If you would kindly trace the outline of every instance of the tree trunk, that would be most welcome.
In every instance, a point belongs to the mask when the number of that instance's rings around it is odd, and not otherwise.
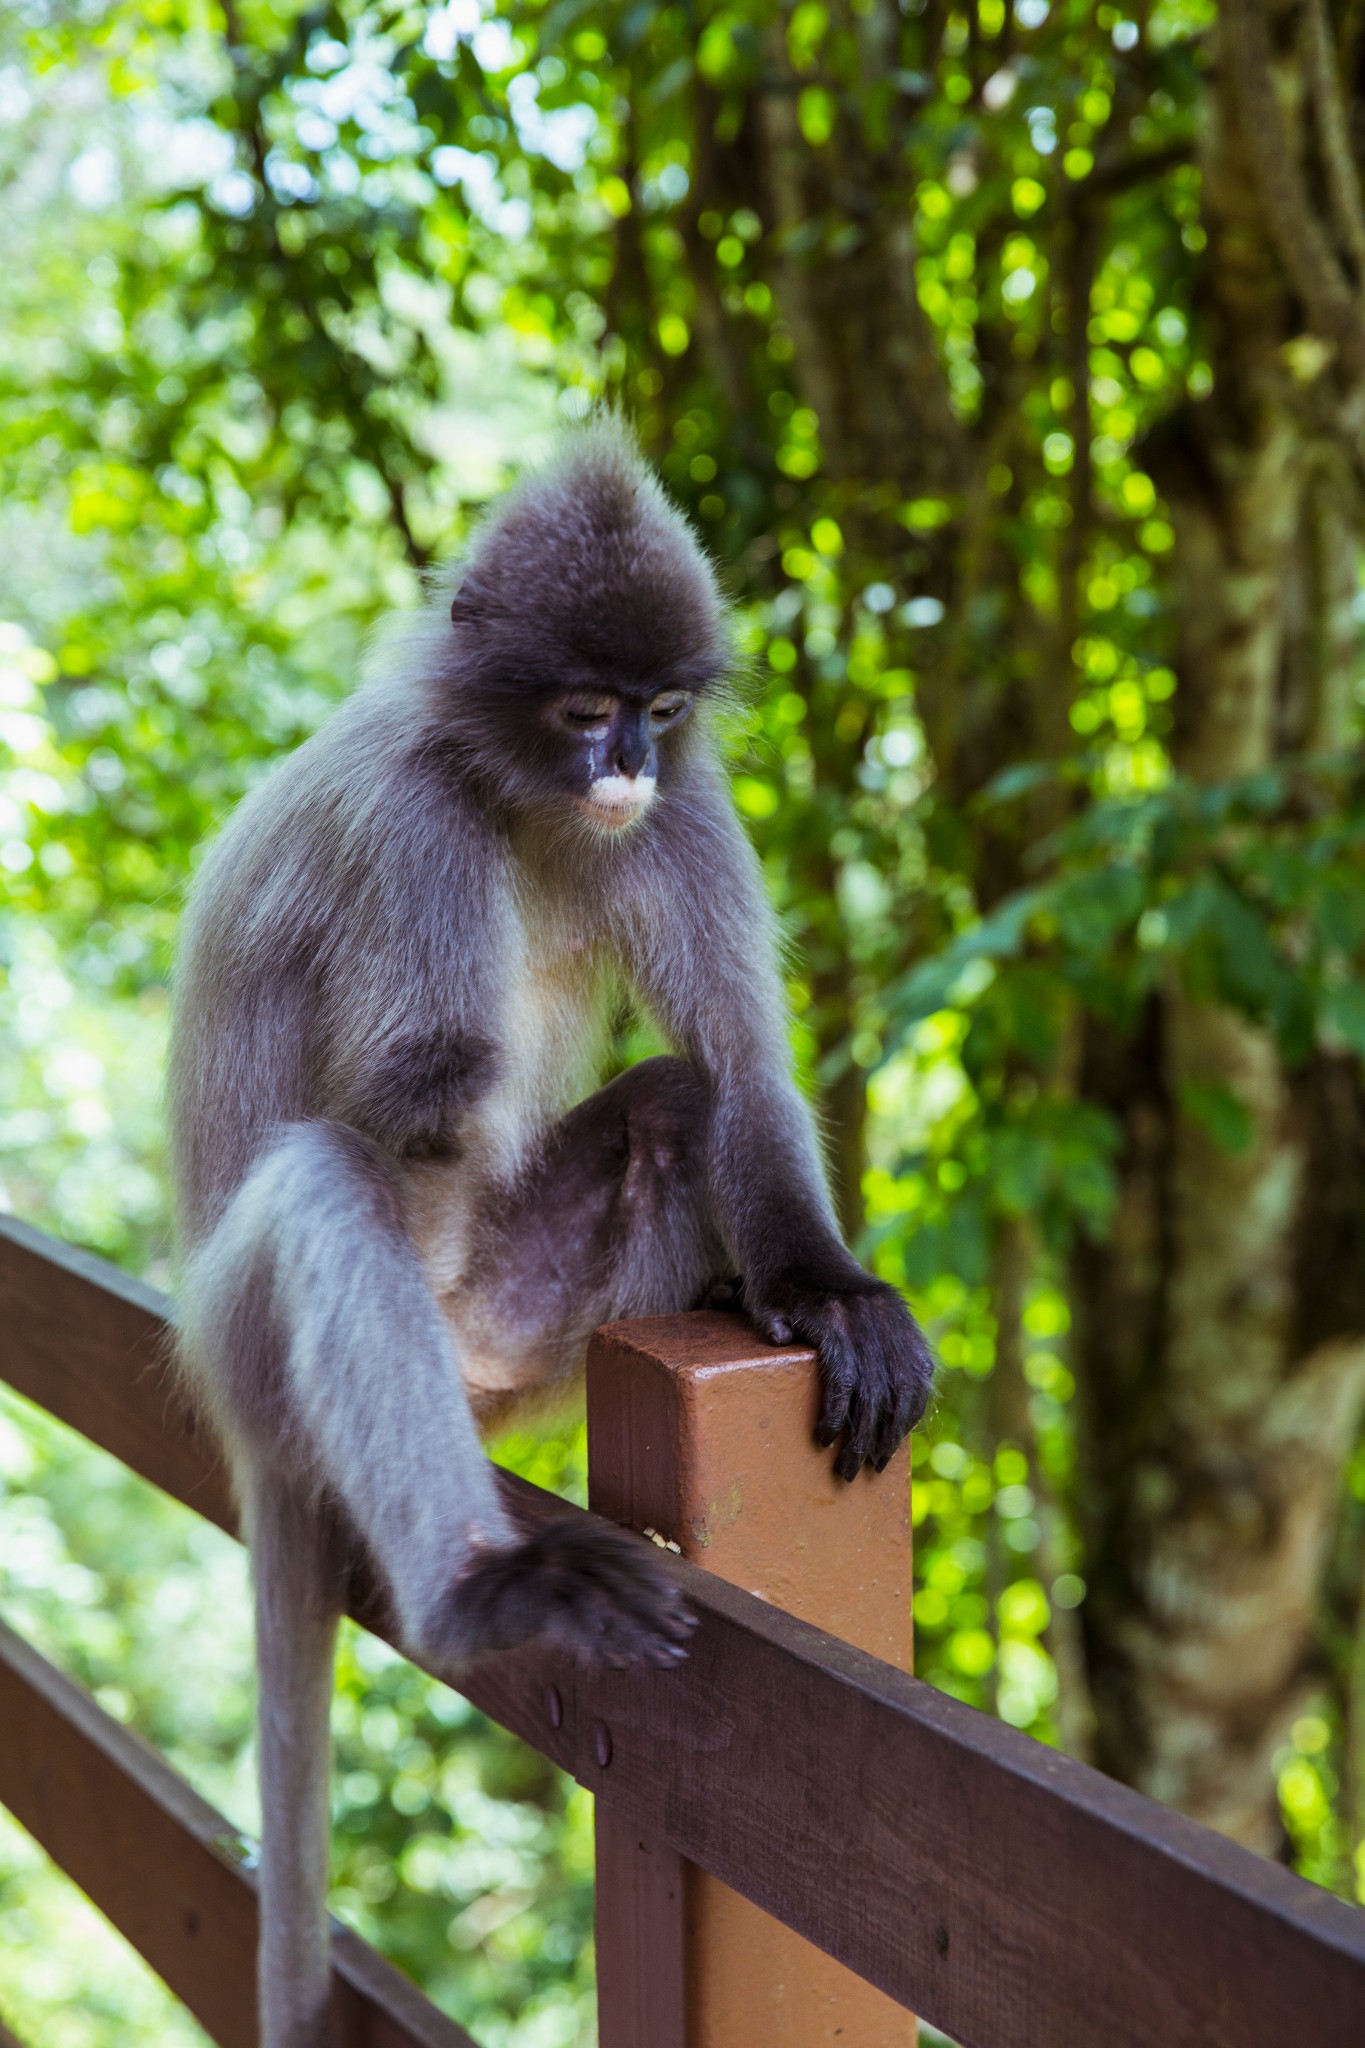
[[[1318,1598],[1348,1456],[1365,1394],[1365,1318],[1359,1298],[1361,1127],[1354,1076],[1323,1056],[1293,1075],[1268,1032],[1171,984],[1128,1045],[1091,1031],[1084,1087],[1109,1106],[1125,1133],[1117,1227],[1109,1244],[1079,1250],[1073,1275],[1084,1411],[1083,1508],[1090,1558],[1085,1624],[1101,1766],[1264,1852],[1282,1846],[1271,1762],[1310,1686]],[[1205,159],[1208,311],[1214,340],[1215,391],[1152,456],[1177,526],[1178,702],[1175,766],[1196,782],[1225,781],[1270,766],[1284,750],[1343,744],[1353,678],[1353,631],[1343,623],[1342,581],[1353,586],[1360,540],[1331,485],[1331,450],[1315,448],[1283,349],[1298,334],[1302,312],[1268,234],[1253,163],[1223,78]],[[1346,1095],[1346,1115],[1321,1115],[1322,1092]],[[1240,1138],[1208,1106],[1227,1104]]]

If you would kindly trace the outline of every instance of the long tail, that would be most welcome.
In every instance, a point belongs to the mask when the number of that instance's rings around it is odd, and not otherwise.
[[[651,1546],[613,1530],[568,1521],[530,1533],[515,1528],[499,1499],[446,1328],[401,1215],[394,1163],[357,1132],[323,1122],[287,1126],[254,1166],[190,1261],[182,1294],[181,1337],[187,1363],[202,1381],[234,1457],[248,1519],[256,1583],[263,1823],[261,1975],[262,2048],[324,2048],[328,1989],[326,1916],[328,1723],[334,1636],[344,1586],[320,1495],[339,1498],[387,1580],[406,1647],[451,1674],[477,1657],[536,1635],[614,1662],[670,1663],[683,1654],[691,1620]]]
[[[259,1688],[258,1761],[263,1824],[259,1904],[258,1980],[261,2048],[327,2048],[330,1981],[327,1909],[330,1739],[329,1722],[336,1631],[345,1579],[320,1516],[272,1476],[261,1475],[250,1484],[247,1506],[255,1588]]]

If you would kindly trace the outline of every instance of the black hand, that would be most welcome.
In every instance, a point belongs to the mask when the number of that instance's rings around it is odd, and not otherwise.
[[[771,1343],[790,1343],[794,1336],[814,1346],[819,1354],[824,1396],[816,1437],[825,1447],[845,1436],[835,1460],[836,1473],[850,1482],[865,1464],[880,1472],[923,1414],[933,1388],[933,1361],[928,1344],[901,1297],[891,1286],[863,1274],[823,1286],[790,1271],[774,1278],[747,1307],[752,1320]]]

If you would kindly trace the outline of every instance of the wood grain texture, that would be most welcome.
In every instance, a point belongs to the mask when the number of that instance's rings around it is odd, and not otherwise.
[[[127,1938],[223,2048],[255,2048],[256,1888],[244,1861],[245,1846],[227,1821],[188,1787],[151,1748],[108,1716],[83,1691],[0,1622],[0,1800]],[[335,2048],[475,2048],[467,2034],[437,2011],[406,1979],[348,1931],[334,1931],[332,2039]]]
[[[681,1559],[668,1565],[702,1621],[688,1662],[673,1672],[597,1672],[536,1650],[511,1654],[460,1684],[471,1701],[575,1775],[626,1820],[694,1861],[971,2048],[1254,2048],[1279,2039],[1301,2048],[1357,2048],[1365,2033],[1365,1913]],[[49,1301],[72,1283],[52,1241],[0,1221],[0,1300],[6,1305],[0,1373],[23,1391],[72,1381],[52,1371]],[[145,1400],[127,1321],[105,1342],[94,1327],[76,1331],[82,1372],[104,1380],[94,1418],[119,1456],[138,1432],[124,1427],[122,1405]],[[192,1474],[179,1439],[170,1490],[198,1505],[211,1481],[208,1454]],[[507,1481],[509,1500],[526,1516],[574,1512],[522,1481]],[[611,1763],[597,1764],[593,1731],[600,1720],[612,1731]],[[562,1725],[553,1729],[545,1704],[552,1683],[563,1699]],[[159,1307],[152,1296],[140,1340],[155,1345]],[[102,1270],[89,1260],[76,1277],[85,1286]]]

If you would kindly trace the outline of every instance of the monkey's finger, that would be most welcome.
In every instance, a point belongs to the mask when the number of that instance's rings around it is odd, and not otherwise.
[[[903,1394],[892,1382],[888,1387],[885,1400],[878,1417],[874,1436],[869,1448],[869,1463],[875,1471],[885,1470],[909,1430],[908,1404]]]
[[[912,1323],[910,1329],[911,1342],[906,1357],[901,1361],[896,1381],[897,1396],[892,1416],[888,1420],[888,1437],[884,1447],[890,1455],[921,1420],[932,1396],[934,1367],[932,1353],[917,1326]]]
[[[856,1381],[849,1407],[849,1450],[857,1459],[858,1469],[874,1460],[882,1444],[887,1406],[893,1398],[893,1385],[884,1348],[875,1321],[865,1317],[860,1335]]]
[[[688,1659],[688,1650],[682,1645],[673,1641],[656,1640],[647,1649],[644,1660],[657,1668],[669,1668]]]
[[[575,1647],[584,1661],[614,1669],[624,1669],[639,1662],[660,1666],[682,1661],[688,1652],[675,1635],[643,1619],[604,1611],[592,1627],[580,1631]]]
[[[819,1342],[822,1389],[822,1405],[816,1429],[816,1440],[825,1448],[831,1446],[848,1426],[851,1402],[856,1384],[856,1362],[841,1332],[825,1331]]]
[[[846,1418],[847,1394],[831,1386],[829,1378],[824,1376],[822,1386],[822,1408],[814,1433],[817,1444],[822,1448],[829,1448],[835,1443],[842,1432]]]
[[[835,1445],[849,1428],[848,1396],[844,1395],[836,1405],[827,1408],[816,1433],[816,1439],[821,1448],[829,1448]]]
[[[884,1469],[909,1434],[914,1418],[914,1401],[903,1392],[898,1391],[886,1411],[874,1454],[878,1469]]]
[[[868,1429],[865,1444],[868,1463],[876,1470],[883,1470],[925,1408],[932,1385],[932,1358],[923,1335],[899,1299],[890,1295],[868,1302],[861,1352],[862,1384],[867,1389]]]
[[[792,1343],[794,1333],[791,1321],[779,1311],[759,1308],[750,1311],[750,1318],[766,1341],[773,1345],[786,1345]]]
[[[852,1477],[874,1459],[880,1435],[880,1411],[877,1403],[882,1389],[876,1388],[872,1393],[857,1396],[851,1409],[848,1450],[853,1467]]]

